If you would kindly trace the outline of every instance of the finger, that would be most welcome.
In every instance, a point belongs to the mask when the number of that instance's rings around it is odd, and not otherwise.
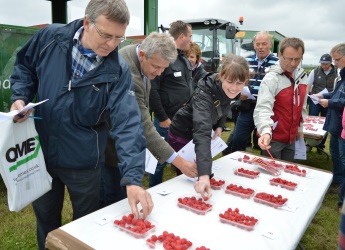
[[[136,202],[132,201],[134,200],[129,200],[129,205],[130,203],[131,210],[133,214],[135,219],[139,219],[139,213],[137,207]]]
[[[151,194],[146,191],[144,191],[144,195],[143,196],[140,200],[140,203],[142,207],[143,217],[144,219],[151,213],[153,208],[153,203],[150,195]]]

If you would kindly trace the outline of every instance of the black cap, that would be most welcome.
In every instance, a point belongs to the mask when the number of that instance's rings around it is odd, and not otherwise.
[[[328,63],[332,61],[332,59],[331,55],[327,54],[325,54],[321,56],[319,63]]]

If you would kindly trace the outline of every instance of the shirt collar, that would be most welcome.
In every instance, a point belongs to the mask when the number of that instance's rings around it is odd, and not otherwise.
[[[262,65],[266,59],[271,55],[269,54],[262,60],[259,59],[256,53],[255,56],[255,60],[259,63],[257,64]]]
[[[81,54],[91,58],[95,58],[97,62],[99,62],[103,60],[103,57],[99,56],[94,52],[91,50],[84,48],[80,40],[81,38],[81,36],[84,30],[84,28],[82,25],[76,32],[73,38],[73,44],[76,45]]]

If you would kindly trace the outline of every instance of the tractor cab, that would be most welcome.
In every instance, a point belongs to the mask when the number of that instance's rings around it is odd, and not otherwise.
[[[234,23],[220,19],[210,18],[204,18],[202,19],[197,19],[183,20],[184,22],[192,25],[193,35],[192,40],[200,46],[202,53],[202,60],[206,71],[211,72],[217,72],[222,61],[222,57],[229,53],[235,53],[235,36],[239,29]]]

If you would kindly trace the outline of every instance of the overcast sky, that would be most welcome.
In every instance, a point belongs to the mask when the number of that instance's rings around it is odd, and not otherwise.
[[[239,16],[244,16],[244,24],[241,29],[264,30],[276,31],[288,37],[297,37],[302,39],[305,43],[306,51],[304,55],[304,64],[318,64],[321,55],[329,52],[332,47],[337,44],[345,41],[345,15],[344,10],[345,4],[345,0],[286,0],[284,1],[276,0],[176,0],[159,0],[158,13],[158,23],[167,26],[173,21],[179,19],[185,19],[209,17],[223,19],[234,22],[238,25],[238,20]],[[0,0],[0,24],[7,24],[23,26],[27,26],[45,23],[51,23],[51,2],[44,0]],[[128,30],[128,35],[138,35],[138,27],[142,27],[143,3],[139,0],[127,0],[128,5],[131,15],[131,26]],[[88,0],[73,0],[68,2],[68,15],[69,21],[82,17]]]

